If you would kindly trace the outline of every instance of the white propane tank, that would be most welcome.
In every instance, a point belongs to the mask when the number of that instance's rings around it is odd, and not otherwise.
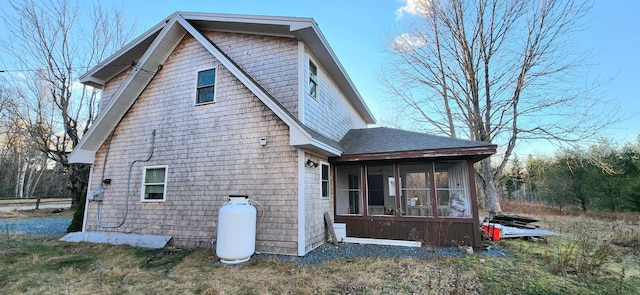
[[[230,195],[229,201],[222,206],[219,211],[217,232],[216,253],[222,263],[229,264],[236,264],[248,261],[255,251],[256,227],[256,208],[248,201],[248,196]]]

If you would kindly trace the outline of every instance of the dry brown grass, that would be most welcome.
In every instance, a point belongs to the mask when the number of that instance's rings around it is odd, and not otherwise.
[[[130,247],[80,243],[63,243],[51,238],[14,235],[0,235],[0,289],[2,294],[543,294],[634,294],[640,292],[640,255],[634,245],[634,240],[620,240],[630,234],[637,234],[640,220],[634,215],[616,217],[577,215],[545,215],[546,209],[540,208],[535,211],[517,212],[540,218],[542,227],[565,234],[551,239],[546,244],[512,240],[501,241],[498,245],[508,248],[513,257],[469,256],[463,258],[411,259],[378,258],[338,259],[318,265],[300,265],[267,258],[253,259],[236,267],[219,264],[213,250],[201,249],[192,250],[171,248],[148,250]],[[614,250],[601,257],[586,252],[599,249],[602,244]],[[576,262],[588,262],[580,265],[595,275],[580,276],[575,273]],[[588,250],[580,252],[572,250],[571,245],[584,248]],[[573,260],[561,260],[564,254],[573,255]],[[586,260],[580,261],[582,253],[586,253]]]
[[[504,212],[509,212],[528,215],[542,216],[545,215],[565,215],[570,214],[567,212],[540,202],[522,201],[517,201],[505,199],[501,199],[501,207]]]
[[[0,288],[4,294],[389,294],[478,294],[481,289],[480,279],[474,269],[465,265],[471,260],[439,259],[428,260],[375,258],[344,260],[339,259],[319,265],[301,265],[278,261],[272,258],[253,259],[241,265],[229,266],[218,263],[212,250],[201,249],[192,251],[183,249],[145,250],[135,248],[103,245],[61,243],[51,239],[16,236],[9,240],[0,240],[1,256],[13,258],[0,262]]]

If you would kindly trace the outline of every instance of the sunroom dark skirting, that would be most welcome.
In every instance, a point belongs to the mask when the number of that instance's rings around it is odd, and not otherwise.
[[[419,241],[424,245],[443,246],[469,245],[478,248],[481,246],[481,238],[477,219],[448,219],[443,218],[426,220],[422,218],[412,218],[366,217],[336,216],[335,223],[346,223],[346,233],[348,237]]]

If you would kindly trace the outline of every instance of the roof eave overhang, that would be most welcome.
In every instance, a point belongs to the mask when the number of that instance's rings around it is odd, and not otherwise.
[[[299,129],[290,127],[290,145],[316,154],[321,155],[328,157],[339,157],[342,153],[342,151],[323,142],[319,140],[315,139],[307,132],[302,128]]]
[[[491,146],[463,148],[438,149],[389,152],[358,154],[349,154],[336,157],[330,158],[330,162],[334,163],[347,162],[379,161],[394,160],[417,159],[434,159],[457,158],[466,158],[470,159],[474,162],[476,162],[491,156],[496,153],[496,146]]]
[[[169,20],[157,37],[141,57],[137,64],[137,68],[128,75],[123,82],[121,87],[114,93],[113,97],[100,113],[90,128],[70,154],[69,163],[92,163],[96,152],[108,136],[117,125],[125,114],[155,75],[166,59],[187,32],[176,21],[175,17]]]
[[[125,70],[130,67],[133,63],[138,61],[144,54],[160,32],[175,15],[171,15],[170,17],[156,25],[124,46],[119,50],[79,77],[79,81],[84,84],[92,87],[99,88],[103,87],[105,83]]]
[[[256,31],[258,27],[266,34],[297,38],[308,44],[309,48],[343,90],[350,101],[368,124],[376,123],[373,116],[321,33],[312,18],[294,18],[251,16],[177,12],[140,36],[79,78],[81,82],[92,87],[101,88],[112,78],[133,65],[142,69],[151,52],[148,48],[153,48],[165,38],[167,24],[171,27],[180,24],[180,29],[193,35],[219,60],[227,60],[223,64],[237,77],[290,127],[291,135],[290,144],[295,147],[306,149],[312,152],[330,157],[340,157],[342,151],[317,139],[304,130],[303,126],[276,102],[258,85],[241,70],[236,67],[226,56],[209,43],[192,24],[198,22],[238,23],[249,24],[249,27],[238,25],[240,29],[236,28],[238,32]],[[139,87],[133,92],[126,89],[139,74],[136,70],[123,83],[126,87],[118,90],[114,97],[101,113],[79,144],[70,155],[70,163],[93,163],[97,150],[121,118],[111,114],[123,114],[122,107],[128,110],[140,93],[134,93],[138,90],[142,91],[143,87]],[[118,97],[132,97],[125,105]],[[119,106],[116,112],[111,111],[117,102]],[[133,83],[144,86],[150,81],[141,81],[144,83]],[[228,27],[226,31],[234,31]]]
[[[68,158],[68,162],[70,163],[74,163],[93,164],[95,157],[96,150],[91,150],[76,148],[71,152]]]

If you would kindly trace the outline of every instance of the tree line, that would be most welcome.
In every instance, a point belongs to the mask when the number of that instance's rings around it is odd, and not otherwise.
[[[78,84],[78,77],[120,48],[133,36],[135,25],[125,24],[122,11],[116,8],[106,8],[98,4],[81,6],[68,0],[13,0],[8,2],[7,9],[1,11],[5,40],[0,45],[0,126],[0,196],[23,198],[57,196],[71,197],[73,206],[76,210],[70,231],[80,230],[90,169],[89,165],[68,162],[69,154],[88,130],[98,114],[99,90]]]
[[[503,193],[503,197],[518,200],[541,201],[557,207],[562,210],[572,209],[576,208],[583,211],[596,211],[603,210],[616,212],[625,211],[640,212],[640,136],[637,143],[628,143],[621,145],[617,145],[607,140],[602,140],[586,148],[563,149],[555,153],[552,157],[542,158],[529,157],[524,165],[515,157],[510,168],[503,176],[500,182]]]

